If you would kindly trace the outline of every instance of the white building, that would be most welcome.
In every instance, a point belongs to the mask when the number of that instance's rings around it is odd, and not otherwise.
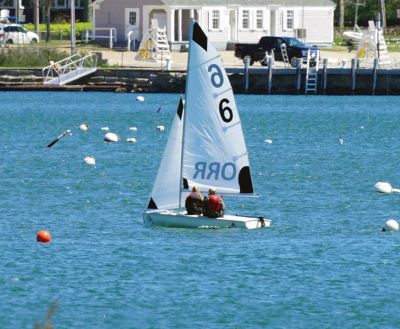
[[[178,49],[188,42],[189,24],[191,16],[198,21],[216,47],[221,50],[233,43],[240,42],[256,43],[261,36],[268,35],[298,37],[307,43],[323,46],[329,46],[333,43],[334,33],[334,15],[335,3],[329,0],[207,0],[96,0],[93,3],[93,20],[96,28],[116,28],[118,41],[125,41],[129,31],[133,31],[134,39],[141,40],[150,26],[152,19],[157,19],[159,27],[166,27],[168,40],[173,49]]]

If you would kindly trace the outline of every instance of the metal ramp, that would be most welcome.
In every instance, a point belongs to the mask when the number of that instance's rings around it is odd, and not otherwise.
[[[310,67],[310,54],[311,54],[310,50],[308,50],[307,57],[306,69],[305,88],[305,94],[309,93],[313,93],[316,94],[317,92],[318,73],[319,63],[319,51],[317,51],[316,63],[315,67]]]
[[[285,67],[289,67],[290,65],[288,56],[287,51],[287,45],[284,43],[280,45],[282,57]]]
[[[79,79],[90,74],[95,72],[97,69],[97,55],[93,53],[86,56],[82,57],[78,54],[75,54],[57,62],[52,62],[47,66],[42,69],[43,83],[47,85],[64,85]]]

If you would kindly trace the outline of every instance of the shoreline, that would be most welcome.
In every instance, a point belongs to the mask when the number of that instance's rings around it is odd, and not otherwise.
[[[183,93],[185,88],[186,70],[170,70],[146,68],[119,68],[99,69],[89,76],[81,78],[72,84],[62,86],[56,85],[43,85],[42,69],[0,69],[0,91],[63,91],[84,92],[88,91],[107,92],[161,93]],[[321,68],[318,72],[318,82],[317,95],[400,95],[400,69],[325,68]],[[226,71],[231,82],[233,90],[236,94],[263,94],[298,95],[305,94],[306,69],[278,68],[271,69],[253,66],[249,68],[247,75],[244,67],[227,67]]]

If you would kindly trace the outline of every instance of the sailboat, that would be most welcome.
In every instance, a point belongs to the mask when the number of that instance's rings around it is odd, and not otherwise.
[[[223,217],[211,218],[200,215],[188,215],[184,207],[185,199],[195,185],[204,193],[211,187],[216,188],[217,192],[224,196],[234,195],[239,196],[254,196],[254,193],[247,150],[237,109],[231,85],[220,58],[217,52],[197,22],[191,19],[185,99],[180,99],[166,146],[160,165],[147,209],[143,215],[144,223],[160,226],[191,228],[226,228],[241,227],[252,229],[271,226],[271,220],[258,216],[230,215],[226,213]]]

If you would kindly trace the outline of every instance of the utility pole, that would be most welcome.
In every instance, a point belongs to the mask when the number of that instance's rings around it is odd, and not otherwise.
[[[359,0],[357,0],[356,3],[355,13],[354,26],[354,31],[356,31],[357,22],[358,20],[358,12]]]
[[[76,43],[75,24],[75,0],[70,0],[71,14],[71,55],[74,55],[76,52]]]
[[[339,0],[339,28],[344,28],[344,11],[345,9],[344,0]]]
[[[33,0],[33,4],[34,10],[33,15],[34,13],[34,19],[35,31],[39,36],[40,31],[39,30],[39,0]]]
[[[386,19],[385,4],[385,0],[379,0],[380,13],[382,22],[382,26],[383,30],[383,32],[386,27]]]
[[[19,19],[19,8],[20,2],[21,1],[17,0],[15,2],[15,23],[18,23]]]

